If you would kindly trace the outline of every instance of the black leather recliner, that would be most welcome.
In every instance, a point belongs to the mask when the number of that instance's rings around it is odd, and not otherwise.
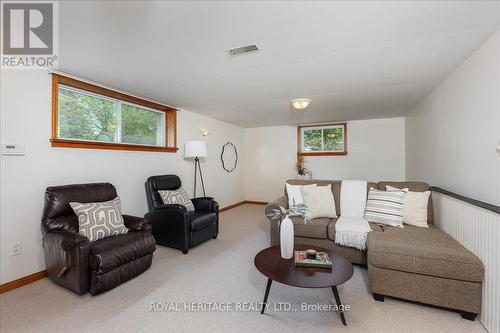
[[[155,241],[151,233],[151,226],[144,222],[143,218],[123,214],[124,223],[128,230],[126,234],[116,235],[90,242],[88,238],[79,233],[79,227],[78,218],[70,206],[69,202],[80,202],[85,203],[110,201],[118,196],[115,187],[108,183],[95,183],[48,187],[45,193],[45,204],[42,218],[43,240],[43,246],[45,253],[45,260],[48,277],[56,283],[79,294],[90,293],[95,295],[111,289],[140,274],[151,266],[153,254],[155,250]]]
[[[161,175],[149,177],[145,185],[148,205],[150,210],[144,217],[147,222],[152,225],[152,232],[156,240],[157,244],[179,249],[186,255],[189,249],[211,238],[217,238],[219,227],[219,205],[213,198],[207,197],[192,198],[191,200],[196,210],[192,212],[188,212],[185,206],[177,204],[164,204],[158,191],[161,190],[176,190],[182,186],[181,181],[177,175]]]

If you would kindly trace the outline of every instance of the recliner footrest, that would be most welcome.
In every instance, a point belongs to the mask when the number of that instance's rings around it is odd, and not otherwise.
[[[106,273],[146,255],[153,253],[155,249],[155,239],[149,232],[141,231],[135,231],[122,235],[112,236],[95,242],[91,244],[90,255],[90,261],[89,265],[92,270],[100,274]]]
[[[108,272],[99,274],[94,270],[91,271],[90,291],[91,295],[97,295],[114,288],[123,283],[139,275],[145,271],[151,266],[153,254],[151,253],[120,266]]]

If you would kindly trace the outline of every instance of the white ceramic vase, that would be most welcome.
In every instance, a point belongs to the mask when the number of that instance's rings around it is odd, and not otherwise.
[[[281,257],[284,259],[289,259],[293,258],[294,254],[294,228],[292,220],[287,216],[281,221],[280,228],[280,241]]]

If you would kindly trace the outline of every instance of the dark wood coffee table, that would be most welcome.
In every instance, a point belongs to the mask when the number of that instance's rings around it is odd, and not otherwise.
[[[337,288],[337,286],[345,282],[351,278],[353,274],[353,266],[347,259],[333,251],[316,246],[306,245],[295,245],[295,250],[300,250],[315,249],[316,251],[327,252],[329,256],[333,266],[331,270],[327,269],[296,267],[294,264],[294,259],[281,259],[280,246],[275,246],[264,249],[255,256],[254,262],[257,269],[268,278],[261,314],[264,313],[272,282],[273,281],[296,287],[305,288],[331,288],[341,317],[342,323],[346,325],[345,317],[341,307],[341,302]]]

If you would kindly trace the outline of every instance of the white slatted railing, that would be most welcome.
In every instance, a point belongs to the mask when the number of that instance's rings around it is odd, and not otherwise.
[[[496,213],[476,206],[446,195],[433,191],[432,193],[435,218],[435,224],[458,241],[465,247],[481,259],[485,268],[485,275],[482,290],[482,308],[479,318],[481,322],[490,333],[500,333],[500,215]]]

